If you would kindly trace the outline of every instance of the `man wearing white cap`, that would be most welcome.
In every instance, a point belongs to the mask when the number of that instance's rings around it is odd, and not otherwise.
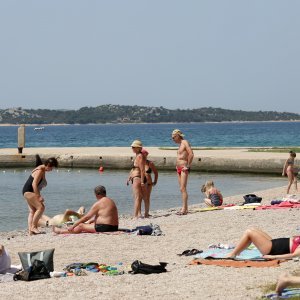
[[[172,133],[172,138],[175,143],[179,144],[179,147],[177,153],[176,167],[180,189],[182,196],[182,209],[177,213],[180,215],[184,215],[188,213],[188,195],[186,187],[187,187],[187,182],[191,164],[193,160],[194,155],[190,145],[188,141],[184,139],[184,135],[179,129],[175,129]]]

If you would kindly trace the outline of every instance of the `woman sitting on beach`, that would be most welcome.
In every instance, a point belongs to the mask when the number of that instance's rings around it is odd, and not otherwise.
[[[31,173],[23,188],[23,195],[26,200],[28,204],[29,211],[28,222],[29,235],[42,233],[38,229],[38,223],[45,209],[44,203],[44,199],[40,193],[41,189],[47,185],[45,174],[47,172],[52,171],[53,167],[58,167],[58,163],[56,158],[52,157],[47,159],[43,165],[40,155],[36,155],[36,167]]]
[[[145,211],[144,217],[147,218],[151,215],[149,215],[150,207],[150,198],[152,190],[152,187],[156,185],[157,184],[158,176],[158,172],[153,162],[147,159],[149,153],[146,149],[142,149],[141,153],[142,153],[145,158],[145,175],[147,180],[147,184],[145,193],[143,196],[144,201]],[[151,173],[153,172],[154,176],[154,182],[152,179]]]
[[[141,204],[143,197],[146,193],[146,188],[145,183],[146,185],[147,181],[145,174],[145,157],[141,154],[142,148],[143,146],[141,141],[137,140],[135,140],[131,145],[132,150],[136,155],[134,162],[133,160],[133,165],[128,178],[127,181],[127,185],[128,185],[130,181],[132,183],[132,187],[134,198],[134,217],[136,218],[140,218],[141,216]]]
[[[263,258],[268,259],[289,259],[295,257],[300,256],[300,236],[296,236],[289,238],[279,238],[273,239],[266,233],[256,228],[252,228],[246,230],[235,248],[225,257],[229,258],[233,258],[238,255],[244,250],[252,243],[256,246],[259,251],[263,254]]]
[[[219,190],[214,187],[214,182],[212,181],[206,181],[206,183],[202,186],[201,190],[204,194],[205,192],[206,197],[204,200],[207,205],[211,207],[221,206],[223,202],[223,197]]]
[[[51,218],[46,215],[43,214],[38,223],[38,226],[46,227],[51,226],[55,226],[60,227],[64,224],[68,225],[72,224],[83,216],[85,212],[85,208],[83,206],[79,208],[77,212],[72,210],[68,209],[62,214],[55,215],[55,216]]]
[[[290,154],[289,158],[286,161],[283,168],[282,176],[285,176],[285,174],[288,178],[287,194],[289,194],[292,184],[294,183],[296,191],[298,191],[297,186],[297,175],[298,171],[295,167],[294,165],[294,161],[296,157],[296,153],[294,151],[290,151],[289,154]]]

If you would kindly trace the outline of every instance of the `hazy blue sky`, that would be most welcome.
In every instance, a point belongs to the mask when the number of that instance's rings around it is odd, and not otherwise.
[[[169,108],[194,108],[208,106],[233,109],[290,111],[300,113],[300,17],[300,1],[296,0],[194,0],[153,0],[149,1],[137,0],[54,0],[48,1],[34,0],[0,0],[0,108],[21,106],[25,108],[64,108],[77,109],[84,106],[95,106],[103,104],[162,106]]]

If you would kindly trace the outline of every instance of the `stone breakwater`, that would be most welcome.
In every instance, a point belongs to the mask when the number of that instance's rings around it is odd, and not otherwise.
[[[98,168],[100,167],[112,169],[131,169],[135,157],[130,148],[124,147],[83,147],[75,148],[67,147],[65,148],[27,148],[23,149],[23,153],[19,154],[17,149],[0,149],[0,168],[33,167],[35,162],[35,154],[39,154],[43,160],[54,155],[59,161],[60,167],[71,168]],[[201,149],[194,150],[194,160],[192,166],[192,171],[234,172],[251,173],[281,174],[283,165],[288,155],[283,153],[251,152],[246,148],[229,148],[225,149],[215,149],[211,150]],[[149,155],[149,159],[153,161],[159,170],[175,170],[177,150],[175,149],[168,150],[155,147],[148,147]]]

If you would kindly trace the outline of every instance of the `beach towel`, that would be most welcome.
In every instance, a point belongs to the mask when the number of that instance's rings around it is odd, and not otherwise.
[[[189,211],[191,212],[205,212],[217,210],[222,210],[228,207],[233,207],[236,205],[234,204],[226,204],[228,205],[224,205],[216,207],[208,207],[196,208],[192,210]]]
[[[197,258],[203,258],[201,259],[210,258],[224,258],[227,254],[231,252],[233,250],[228,249],[212,248],[197,254],[192,257]],[[252,248],[254,249],[247,249],[243,251],[237,256],[236,256],[235,260],[263,260],[262,255],[258,249],[256,248]]]
[[[279,204],[269,205],[263,205],[255,208],[255,210],[259,210],[274,209],[285,209],[296,208],[300,208],[300,203],[292,203],[288,201],[284,201]]]
[[[189,265],[197,265],[201,264],[206,265],[211,265],[227,267],[234,267],[238,268],[247,267],[278,267],[281,261],[279,260],[242,260],[226,259],[222,259],[210,258],[208,259],[195,259],[190,262]]]
[[[239,210],[250,209],[254,210],[257,207],[261,205],[260,203],[255,205],[254,204],[253,202],[251,205],[238,205],[230,207],[225,207],[224,210]]]
[[[276,293],[272,293],[264,295],[263,298],[272,299],[272,300],[279,299],[287,299],[293,297],[294,300],[296,296],[300,298],[300,289],[298,288],[286,288],[286,290],[285,288],[280,296]]]

